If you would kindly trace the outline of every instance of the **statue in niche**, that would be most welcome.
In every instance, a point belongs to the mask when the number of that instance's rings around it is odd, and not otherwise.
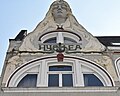
[[[87,41],[87,44],[84,46],[85,47],[80,50],[83,51],[88,51],[86,52],[93,51],[98,51],[100,52],[105,50],[105,46],[103,45],[87,31],[83,26],[78,23],[76,19],[72,13],[71,9],[67,2],[63,0],[57,0],[53,2],[50,7],[48,12],[47,13],[45,17],[37,26],[33,31],[34,32],[32,32],[27,35],[19,49],[21,51],[38,51],[38,49],[34,43],[38,41],[40,36],[43,32],[47,32],[56,30],[58,26],[62,26],[64,30],[75,32],[79,33],[83,39]]]

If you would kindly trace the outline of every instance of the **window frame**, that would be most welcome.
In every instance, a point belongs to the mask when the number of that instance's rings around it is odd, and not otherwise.
[[[59,64],[55,65],[57,64],[48,66],[48,73],[47,71],[48,75],[48,81],[49,79],[49,74],[58,74],[59,75],[59,79],[58,83],[59,81],[59,86],[57,87],[66,87],[62,85],[63,81],[62,78],[63,80],[63,76],[61,75],[66,74],[71,74],[72,76],[72,86],[70,87],[73,87],[73,72],[74,74],[73,70],[73,66],[72,66],[69,64],[65,64],[65,66],[71,66],[72,67],[72,71],[51,71],[50,72],[49,67],[54,66],[64,66],[64,64],[60,63],[62,64],[57,65]],[[49,86],[47,87],[51,87],[53,86]],[[48,82],[49,84],[49,81]]]

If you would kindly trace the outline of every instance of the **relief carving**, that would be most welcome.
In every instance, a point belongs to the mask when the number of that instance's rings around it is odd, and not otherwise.
[[[5,70],[4,80],[2,81],[6,81],[7,79],[10,75],[11,73],[12,75],[12,72],[22,64],[26,62],[23,58],[19,58],[21,57],[17,55],[18,56],[14,56],[9,59],[7,63],[6,72]]]
[[[93,60],[95,62],[107,70],[116,81],[117,79],[117,77],[114,66],[113,67],[113,63],[110,57],[106,56],[102,56],[98,58]]]

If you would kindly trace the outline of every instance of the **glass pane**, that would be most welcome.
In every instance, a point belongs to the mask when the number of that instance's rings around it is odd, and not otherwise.
[[[49,71],[72,71],[72,66],[66,66],[61,65],[57,66],[49,66]]]
[[[103,83],[98,79],[100,78],[98,78],[93,74],[86,74],[82,75],[84,76],[84,85],[87,86],[103,86]]]
[[[56,37],[54,37],[49,39],[48,38],[45,42],[44,40],[44,43],[56,43]]]
[[[18,87],[28,88],[29,87],[36,87],[37,78],[37,74],[27,74],[19,83],[17,86]]]
[[[72,87],[73,85],[73,81],[72,74],[62,74],[62,86],[65,87]]]
[[[76,41],[70,38],[66,37],[64,37],[64,43],[78,43]]]
[[[58,87],[59,85],[59,74],[49,74],[48,86],[51,87]]]

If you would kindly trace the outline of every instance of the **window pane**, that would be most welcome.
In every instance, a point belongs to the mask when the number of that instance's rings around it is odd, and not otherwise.
[[[50,87],[58,87],[59,85],[59,74],[49,74],[49,78],[48,85]]]
[[[72,66],[65,66],[62,65],[58,66],[49,66],[49,71],[72,71]]]
[[[87,86],[103,86],[103,83],[98,79],[100,78],[98,78],[93,74],[84,74],[84,85]]]
[[[62,77],[62,86],[65,87],[72,87],[73,85],[73,83],[72,74],[63,74]]]
[[[70,38],[66,37],[64,37],[64,43],[78,43],[76,41]]]
[[[27,74],[19,83],[17,86],[18,87],[28,88],[29,87],[36,87],[37,78],[37,74]]]
[[[44,40],[44,43],[56,43],[56,37],[54,37],[49,39],[48,38],[45,42]]]

